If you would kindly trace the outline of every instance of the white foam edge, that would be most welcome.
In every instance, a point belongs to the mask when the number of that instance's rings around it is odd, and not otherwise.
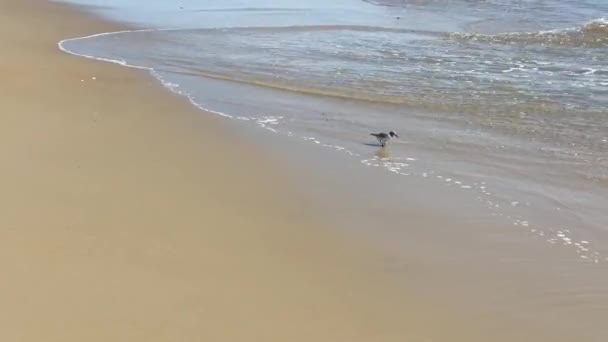
[[[233,116],[225,113],[207,108],[196,102],[191,94],[182,92],[173,84],[164,80],[157,71],[153,68],[131,64],[124,60],[118,60],[94,56],[75,52],[65,47],[64,44],[70,42],[89,39],[98,37],[129,33],[151,32],[160,31],[177,31],[182,29],[171,29],[149,29],[127,30],[108,32],[99,33],[81,37],[67,38],[62,40],[57,43],[58,48],[63,52],[71,55],[119,65],[130,68],[147,71],[155,78],[167,89],[176,94],[184,96],[188,99],[190,103],[200,110],[225,117],[229,118],[233,118]]]

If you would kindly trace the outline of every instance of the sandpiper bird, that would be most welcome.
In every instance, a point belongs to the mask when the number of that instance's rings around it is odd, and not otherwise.
[[[388,133],[383,133],[385,132],[377,133],[372,133],[369,135],[375,136],[382,147],[386,147],[384,146],[393,138],[399,138],[399,137],[395,131],[391,131]]]

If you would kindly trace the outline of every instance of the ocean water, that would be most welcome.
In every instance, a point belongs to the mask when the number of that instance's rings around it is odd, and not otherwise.
[[[59,46],[68,53],[146,69],[170,90],[188,97],[194,105],[225,118],[287,137],[297,143],[310,143],[335,152],[336,158],[383,170],[397,179],[403,177],[461,190],[461,201],[475,201],[499,223],[508,225],[525,237],[539,241],[539,249],[562,248],[583,267],[598,267],[597,272],[604,272],[608,261],[608,27],[608,0],[485,0],[383,0],[285,1],[257,0],[195,1],[72,0],[99,14],[134,25],[133,30],[66,39]],[[401,137],[384,150],[377,146],[369,132],[396,130]]]

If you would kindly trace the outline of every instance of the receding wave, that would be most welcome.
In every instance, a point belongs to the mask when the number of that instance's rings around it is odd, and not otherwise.
[[[375,5],[381,6],[394,7],[402,6],[405,4],[401,2],[396,3],[398,2],[395,1],[389,1],[383,0],[385,1],[375,0],[362,0],[365,2]]]
[[[446,1],[444,0],[362,0],[365,2],[375,5],[379,6],[392,7],[405,7],[409,5],[423,5],[436,4],[445,5]]]
[[[436,32],[363,26],[318,25],[313,26],[261,27],[248,28],[165,30],[112,34],[79,41],[79,46],[104,53],[103,58],[125,60],[161,71],[218,78],[303,93],[419,107],[427,109],[479,113],[501,113],[518,116],[522,113],[605,112],[605,93],[608,88],[603,50],[560,49],[556,52],[514,50],[507,44],[491,49],[471,49],[452,40],[440,39],[440,34]],[[584,29],[590,31],[602,30],[594,21]]]
[[[299,12],[308,11],[307,9],[293,8],[269,7],[248,7],[246,8],[226,8],[204,9],[199,9],[189,10],[192,12]]]
[[[342,86],[313,84],[301,82],[291,82],[277,78],[273,79],[269,77],[262,78],[248,73],[217,73],[207,70],[190,70],[175,72],[183,75],[204,77],[259,86],[309,95],[321,96],[383,104],[399,105],[431,111],[489,114],[502,116],[505,120],[509,121],[519,117],[520,113],[532,113],[541,114],[562,113],[570,108],[566,105],[547,99],[542,99],[529,97],[510,102],[506,100],[510,95],[514,96],[518,95],[516,91],[507,91],[502,96],[502,104],[500,97],[481,97],[477,94],[463,92],[459,95],[451,93],[453,90],[445,88],[441,89],[426,88],[412,89],[399,95],[383,92],[381,82],[370,81],[360,87],[350,87],[346,84]],[[587,115],[605,115],[603,111],[589,109]]]
[[[532,32],[515,32],[495,34],[465,33],[453,33],[446,35],[452,39],[502,44],[534,44],[551,46],[592,47],[608,47],[608,18],[598,18],[578,27],[555,30]]]
[[[242,32],[260,32],[283,33],[290,33],[322,31],[348,31],[368,33],[391,33],[412,34],[431,37],[445,37],[445,32],[428,30],[412,29],[393,27],[372,26],[360,25],[294,25],[292,26],[266,26],[244,27],[219,28],[205,29],[199,29],[179,30],[182,32],[192,31],[193,32],[221,32],[226,33],[233,32],[237,33]]]

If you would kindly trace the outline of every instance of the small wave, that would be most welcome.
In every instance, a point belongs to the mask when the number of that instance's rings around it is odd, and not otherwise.
[[[578,27],[534,32],[513,32],[494,34],[466,33],[451,33],[446,36],[451,39],[502,44],[534,44],[554,46],[587,47],[597,48],[604,47],[608,47],[608,18],[602,17],[588,22]]]
[[[416,0],[362,0],[365,2],[373,5],[387,7],[406,7],[410,5],[418,6],[431,5],[445,5],[445,0],[428,0],[424,1]]]
[[[399,7],[405,5],[403,4],[396,4],[392,2],[383,1],[373,0],[363,0],[363,1],[373,5],[379,6],[394,7]]]
[[[309,9],[299,8],[264,7],[261,8],[257,7],[247,7],[245,8],[226,8],[204,9],[194,9],[189,11],[194,12],[300,12],[309,11]]]
[[[408,93],[403,93],[398,96],[370,90],[350,87],[328,85],[310,84],[285,80],[271,79],[244,74],[240,75],[233,73],[220,73],[200,69],[189,71],[172,71],[173,73],[246,84],[306,95],[317,96],[369,103],[398,106],[403,106],[414,109],[446,113],[452,112],[465,113],[479,115],[483,113],[494,116],[495,118],[504,117],[505,124],[513,124],[511,121],[513,117],[519,117],[520,113],[534,113],[538,115],[562,113],[568,110],[572,111],[579,110],[586,115],[598,115],[597,111],[589,108],[579,109],[549,100],[539,99],[529,99],[525,101],[506,103],[500,106],[496,106],[496,98],[480,99],[473,101],[463,101],[462,96],[446,94],[445,89],[440,91],[429,89]]]
[[[71,42],[99,38],[114,47],[119,37],[125,38],[125,42],[149,40],[177,46],[162,51],[154,44],[146,45],[150,52],[141,50],[133,51],[131,44],[125,44],[123,50],[116,50],[105,57],[111,62],[124,65],[131,63],[178,74],[219,79],[304,94],[410,107],[439,112],[488,113],[519,117],[520,113],[561,113],[574,110],[587,113],[599,111],[595,103],[590,107],[587,94],[573,94],[568,102],[555,97],[550,87],[531,92],[524,88],[497,82],[475,83],[484,81],[484,77],[512,80],[534,68],[543,73],[547,66],[495,58],[491,55],[483,56],[490,64],[487,70],[463,62],[451,64],[462,56],[468,56],[468,52],[452,49],[451,54],[435,53],[437,47],[446,48],[441,40],[434,39],[430,45],[408,38],[401,40],[403,33],[432,34],[437,32],[415,31],[405,29],[347,25],[316,25],[312,26],[247,27],[199,29],[153,29],[115,32],[65,40],[58,44],[63,49]],[[579,58],[576,68],[564,69],[568,76],[599,75],[606,71],[601,66],[591,63],[584,65]],[[363,45],[349,46],[341,40],[332,39],[341,31],[354,31],[365,33],[356,35]],[[191,42],[198,43],[204,40],[209,54],[197,52],[197,59],[179,53],[190,51]],[[311,32],[320,32],[320,42],[313,46],[316,50],[310,55],[310,45],[306,44]],[[576,83],[569,80],[574,92],[591,83]],[[313,68],[319,58],[330,65]],[[376,35],[369,32],[393,32],[393,35]],[[417,51],[417,55],[404,55],[403,51]],[[223,60],[226,55],[234,56],[234,60]],[[242,63],[243,60],[260,61],[253,63]],[[379,39],[384,40],[382,45],[375,44]],[[72,51],[84,48],[76,45]],[[487,92],[481,85],[489,85]],[[383,68],[377,67],[381,59]],[[427,82],[431,74],[433,82]]]
[[[586,24],[582,27],[583,32],[599,33],[608,34],[608,17],[603,17],[591,21]]]
[[[179,31],[183,31],[203,32],[203,31],[228,33],[233,32],[259,32],[282,33],[308,32],[337,31],[348,31],[372,33],[376,32],[385,33],[393,33],[408,34],[431,37],[441,37],[445,35],[444,32],[428,30],[412,29],[391,27],[379,26],[355,25],[347,25],[341,24],[339,25],[298,25],[276,26],[264,26],[242,27],[219,28],[203,29],[183,29]]]

